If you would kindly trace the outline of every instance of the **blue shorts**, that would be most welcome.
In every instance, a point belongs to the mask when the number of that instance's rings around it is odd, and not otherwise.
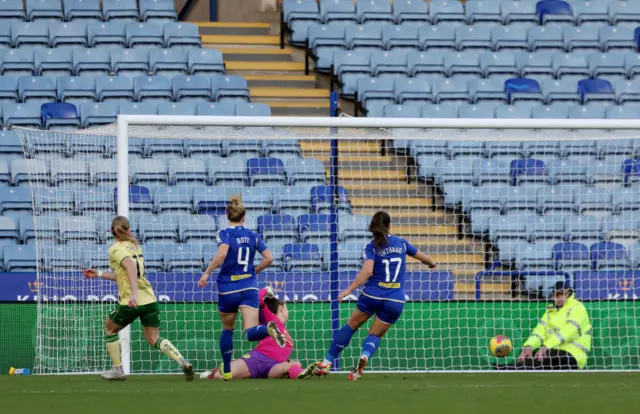
[[[252,289],[226,294],[219,294],[218,307],[219,312],[224,313],[237,313],[240,307],[247,307],[259,309],[259,294],[258,290]]]
[[[247,366],[250,372],[252,378],[257,379],[264,378],[268,378],[268,375],[271,369],[279,363],[277,361],[257,351],[253,350],[249,354],[245,355],[241,358]]]
[[[390,300],[383,300],[374,298],[361,294],[358,299],[357,308],[362,312],[369,315],[376,315],[381,321],[390,325],[395,324],[400,317],[403,311],[404,303]]]

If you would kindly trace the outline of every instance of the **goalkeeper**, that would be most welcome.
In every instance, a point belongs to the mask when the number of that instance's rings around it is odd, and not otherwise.
[[[497,369],[508,370],[564,370],[583,369],[586,365],[592,341],[592,328],[586,308],[576,297],[573,291],[566,282],[557,282],[553,290],[553,304],[549,305],[538,324],[524,344],[524,348],[515,365],[498,365]]]
[[[289,318],[289,313],[285,302],[278,299],[270,288],[262,288],[259,293],[260,319],[262,325],[271,322],[275,322],[286,339],[285,347],[281,348],[273,337],[268,337],[260,341],[256,348],[248,354],[231,362],[231,378],[236,379],[264,378],[273,379],[289,378],[294,379],[303,379],[311,377],[315,364],[303,371],[300,362],[288,360],[293,348],[293,342],[285,326]],[[225,379],[221,373],[221,366],[213,371],[206,371],[199,376],[203,379]]]
[[[118,332],[139,318],[144,329],[144,337],[150,345],[160,350],[166,355],[177,362],[182,369],[188,382],[193,380],[194,374],[192,364],[183,357],[170,341],[159,336],[159,328],[160,324],[158,303],[150,283],[146,278],[143,253],[136,239],[131,232],[129,220],[125,217],[119,216],[112,219],[111,232],[115,239],[115,243],[108,250],[110,265],[114,272],[103,272],[90,268],[83,271],[83,275],[89,279],[99,277],[116,282],[119,294],[119,303],[116,308],[106,319],[105,332],[108,352],[113,362],[113,369],[102,374],[103,378],[109,380],[125,380],[126,376],[122,366],[120,344]]]

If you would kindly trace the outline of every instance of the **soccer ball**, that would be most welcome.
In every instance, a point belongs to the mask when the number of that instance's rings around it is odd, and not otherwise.
[[[513,348],[511,340],[507,337],[502,335],[498,335],[491,339],[489,347],[490,351],[494,356],[499,357],[505,357],[510,354]]]

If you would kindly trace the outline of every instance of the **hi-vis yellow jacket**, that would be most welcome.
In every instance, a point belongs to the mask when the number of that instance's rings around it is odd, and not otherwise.
[[[544,346],[550,349],[556,349],[568,352],[575,358],[580,369],[585,368],[592,341],[592,328],[586,308],[573,294],[567,300],[562,308],[558,309],[553,305],[549,306],[530,336],[524,344],[525,347],[539,348]]]

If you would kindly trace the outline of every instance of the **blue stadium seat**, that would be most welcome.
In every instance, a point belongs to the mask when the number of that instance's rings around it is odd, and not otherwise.
[[[296,216],[310,212],[310,197],[311,187],[298,185],[299,186],[273,187],[272,190],[272,196],[274,211],[283,214],[288,214]]]
[[[222,54],[216,49],[199,49],[195,50],[187,50],[187,62],[188,70],[191,75],[201,74],[206,75],[225,74],[225,69]]]
[[[511,165],[511,174],[514,179],[514,184],[516,185],[539,184],[547,181],[547,168],[545,164],[542,160],[529,158],[527,159],[512,160]]]
[[[392,14],[392,10],[390,2],[386,0],[368,0],[366,1],[360,1],[356,3],[356,18],[360,24],[385,22],[393,25],[394,21]]]
[[[395,80],[395,92],[396,100],[401,104],[410,104],[417,103],[415,104],[431,103],[434,99],[432,91],[431,83],[423,79],[417,78],[400,78]]]
[[[482,1],[470,1],[467,5],[465,2],[465,13],[467,24],[472,25],[479,23],[489,22],[495,24],[502,24],[502,18],[500,14],[500,8],[492,5],[490,1],[486,2]]]
[[[250,95],[246,79],[241,76],[231,75],[225,75],[223,76],[216,76],[211,79],[212,90],[213,98],[219,102],[250,102]]]
[[[517,65],[522,78],[536,79],[539,83],[541,79],[554,79],[555,73],[551,66],[551,60],[554,52],[548,50],[546,51],[541,51],[532,53],[524,52],[518,53],[516,56]]]
[[[19,97],[17,91],[17,78],[10,76],[0,76],[0,102],[15,103],[19,102]]]
[[[236,106],[236,116],[271,116],[271,112],[270,108],[267,104],[261,103],[238,103]]]
[[[529,44],[527,38],[527,31],[509,26],[496,25],[491,28],[491,36],[492,46],[496,51],[505,50],[518,50],[529,51]],[[522,4],[525,2],[517,2],[516,3]]]
[[[551,22],[558,23],[565,23],[574,24],[574,18],[571,6],[567,2],[558,0],[543,0],[536,3],[536,11],[540,20],[540,24],[544,25]]]
[[[49,20],[60,21],[64,20],[61,1],[57,0],[26,0],[26,16],[29,21],[44,20]]]
[[[308,39],[307,46],[311,51],[312,56],[315,57],[315,62],[316,70],[320,72],[330,72],[333,61],[333,52],[347,49],[345,37],[345,26],[340,23],[334,23],[329,25],[313,24],[308,28]]]
[[[410,76],[414,78],[434,77],[438,79],[445,77],[444,54],[435,52],[410,52],[407,56],[407,64]],[[431,79],[425,79],[425,81],[431,83]]]
[[[357,96],[357,100],[367,112],[368,116],[372,116],[372,113],[378,116],[382,114],[384,106],[388,104],[393,104],[397,101],[395,99],[394,80],[390,78],[360,77],[357,81],[356,92]]]
[[[4,266],[4,270],[8,272],[35,272],[37,269],[37,261],[35,247],[34,245],[3,245]]]
[[[191,214],[193,211],[193,195],[194,187],[187,185],[182,185],[175,187],[166,187],[162,186],[156,187],[152,190],[152,194],[154,209],[154,213],[161,215],[164,213],[180,213]],[[168,168],[171,176],[171,163]]]
[[[466,79],[450,78],[451,79],[446,79],[440,83],[434,83],[433,92],[435,97],[436,103],[440,104],[444,102],[451,101],[463,102],[464,103],[470,102],[468,87]]]
[[[178,229],[180,240],[184,243],[196,241],[211,241],[215,240],[215,234],[218,229],[219,228],[215,219],[209,215],[193,215],[189,216],[180,216],[178,222]]]
[[[135,23],[127,23],[125,27],[125,35],[127,47],[132,48],[144,48],[157,47],[162,48],[164,45],[163,31],[162,26],[154,23]]]
[[[625,24],[629,24],[633,27],[637,27],[640,22],[640,11],[638,11],[637,5],[626,1],[619,0],[617,1],[610,1],[608,11],[609,17],[613,26],[621,26]]]
[[[457,52],[446,52],[444,57],[445,69],[449,77],[470,78],[481,77],[481,70],[479,58],[480,52],[472,51],[474,52],[467,52],[463,53]]]
[[[100,76],[96,78],[96,90],[98,101],[103,102],[111,101],[120,102],[131,102],[135,100],[135,97],[133,87],[133,82],[130,77],[120,76]]]
[[[39,76],[48,76],[54,78],[60,76],[70,76],[73,74],[73,70],[71,54],[71,49],[67,48],[60,48],[58,49],[36,49],[35,54],[35,64],[37,72]]]
[[[352,97],[355,92],[357,79],[362,76],[370,75],[369,53],[366,51],[336,51],[334,54],[333,75],[338,77],[342,85],[342,95],[346,97]]]
[[[147,187],[136,185],[129,185],[129,207],[131,211],[142,212],[149,212],[153,211],[152,198],[149,190]],[[117,188],[113,189],[115,203],[117,204],[118,193]],[[135,218],[131,220],[133,221],[135,227],[136,222]]]
[[[298,241],[298,226],[295,218],[291,215],[277,214],[267,214],[258,217],[257,224],[257,230],[265,242],[275,241],[286,244],[295,243]]]
[[[0,71],[3,76],[33,76],[36,72],[34,53],[33,49],[25,48],[27,49],[11,49],[0,52],[2,59],[0,63]]]
[[[22,102],[27,103],[40,103],[55,102],[57,99],[57,95],[54,80],[46,76],[40,77],[23,76],[23,77],[18,78],[18,93]]]
[[[283,262],[285,271],[299,271],[297,272],[320,271],[322,268],[322,258],[318,246],[314,244],[304,243],[298,244],[285,244],[283,250]]]
[[[310,196],[311,204],[311,211],[321,214],[324,213],[329,213],[331,201],[333,199],[333,195],[331,191],[331,186],[320,185],[322,186],[315,186],[311,188]],[[337,207],[338,211],[347,212],[351,212],[351,207],[349,203],[347,190],[341,186],[337,186],[338,203]]]
[[[245,185],[247,176],[247,164],[242,159],[231,157],[218,159],[212,158],[209,161],[207,173],[212,185],[217,185],[222,182],[231,182],[242,185]]]
[[[149,52],[149,62],[150,72],[154,75],[170,77],[181,75],[185,75],[187,72],[187,63],[184,51],[180,48],[175,48],[173,49],[151,49]]]
[[[111,22],[109,23],[97,22],[87,24],[87,34],[89,47],[120,47],[124,48],[126,46],[125,29],[125,23],[119,22]]]
[[[158,104],[158,115],[173,115],[196,116],[196,104],[191,102],[164,102]],[[180,142],[180,148],[182,148],[182,144]],[[182,152],[182,150],[179,151]]]
[[[587,270],[591,268],[590,261],[590,256],[589,249],[583,243],[569,242],[561,242],[563,243],[558,243],[553,246],[552,257],[557,269],[568,272]]]
[[[85,103],[81,104],[80,109],[81,122],[83,127],[87,128],[116,122],[118,110],[116,103],[110,102],[104,102],[100,103]]]
[[[417,22],[416,23],[429,22],[428,7],[428,3],[420,1],[410,0],[398,0],[393,2],[393,15],[397,24]]]
[[[344,242],[338,244],[337,248],[338,252],[338,271],[349,271],[360,268],[362,264],[362,244],[359,242]],[[324,257],[328,258],[330,256],[329,245],[325,243],[324,248]]]
[[[508,103],[513,104],[517,102],[543,102],[543,95],[539,84],[536,80],[523,78],[512,78],[504,82],[504,89]]]
[[[70,103],[61,103],[54,102],[50,103],[46,103],[41,106],[42,128],[46,130],[57,130],[80,129],[80,120],[78,115],[78,111],[75,105]]]
[[[355,4],[349,0],[321,0],[319,6],[320,16],[324,24],[334,21],[356,21]]]
[[[601,46],[604,51],[619,50],[632,52],[636,52],[637,46],[634,37],[633,29],[622,26],[617,27],[615,26],[604,26],[599,29],[599,37]]]
[[[505,93],[504,83],[502,81],[495,79],[471,79],[468,84],[468,88],[472,103],[476,104],[482,102],[488,101],[506,103],[507,99],[507,95]]]
[[[613,83],[614,79],[626,81],[626,72],[624,62],[624,54],[615,52],[608,53],[596,53],[588,56],[588,61],[589,69],[593,78],[605,77]]]
[[[445,21],[464,23],[466,20],[462,3],[456,1],[438,0],[433,0],[429,6],[429,14],[431,22],[434,24]]]
[[[111,56],[109,50],[104,48],[94,49],[81,49],[79,48],[72,51],[72,63],[73,71],[76,76],[89,75],[95,76],[108,75],[111,73]]]
[[[492,48],[491,31],[492,25],[480,23],[477,23],[472,26],[462,26],[456,27],[455,32],[456,48],[461,51],[468,49],[476,49],[491,50]]]
[[[324,172],[324,164],[319,160],[312,158],[301,158],[299,159],[291,159],[286,162],[286,174],[288,178],[287,185],[297,185],[301,184],[308,185],[325,185],[326,179]]]
[[[382,28],[375,25],[350,25],[345,28],[345,39],[347,47],[352,50],[363,49],[383,49],[384,45],[382,39]]]
[[[52,24],[49,31],[50,43],[51,47],[56,48],[65,46],[80,47],[88,47],[87,32],[87,24],[84,22],[72,22],[66,23],[67,22],[59,24]]]
[[[102,21],[102,13],[99,0],[66,0],[64,3],[64,14],[65,20],[70,22],[77,21],[87,21],[89,22]]]
[[[615,96],[613,88],[610,82],[604,79],[586,79],[578,81],[578,89],[582,103],[585,104],[596,101],[599,102],[605,102],[615,104]]]
[[[12,125],[38,129],[41,128],[41,102],[30,102],[28,103],[22,103],[17,105],[5,106],[3,114],[4,123]]]
[[[313,0],[284,0],[282,6],[283,20],[291,31],[290,42],[295,45],[302,46],[306,46],[307,36],[307,30],[311,24],[320,22],[319,7],[317,2]]]
[[[284,164],[279,158],[252,158],[247,161],[247,172],[250,186],[255,186],[262,183],[287,185]]]
[[[49,26],[46,21],[28,22],[14,22],[11,23],[11,33],[12,45],[14,48],[27,47],[49,47]]]
[[[201,75],[189,76],[181,75],[183,76],[176,76],[172,78],[172,87],[174,100],[179,101],[209,102],[212,98],[212,93],[209,78]]]
[[[206,167],[204,161],[200,159],[168,159],[167,166],[169,177],[169,185],[181,186],[193,184],[206,185]]]
[[[407,58],[408,50],[395,50],[393,51],[373,51],[370,56],[371,72],[374,77],[386,77],[390,76],[394,78],[404,77],[408,76],[407,65]]]
[[[622,167],[622,171],[625,177],[625,184],[632,185],[637,182],[640,182],[640,161],[636,158],[628,159],[623,161]]]
[[[148,101],[153,102],[157,102],[172,101],[172,92],[171,83],[168,78],[161,76],[140,76],[133,79],[134,94],[137,101],[142,102]]]
[[[200,48],[202,44],[198,28],[195,24],[183,22],[177,23],[165,23],[163,26],[163,35],[165,47],[170,48],[176,47],[189,48]]]
[[[562,27],[555,25],[550,25],[548,26],[531,26],[527,31],[529,46],[531,51],[543,50],[545,49],[564,50],[563,36]]]
[[[371,234],[368,229],[371,217],[364,215],[359,215],[339,214],[338,219],[340,238],[341,241],[347,241],[368,242],[371,238]],[[358,249],[360,254],[361,250],[362,249]]]
[[[598,243],[593,244],[590,249],[590,255],[593,265],[593,269],[598,270],[624,270],[630,268],[627,259],[625,247],[621,244],[608,241],[603,241]]]
[[[515,23],[529,22],[532,23],[539,23],[539,19],[537,15],[536,6],[535,2],[524,1],[512,1],[508,0],[500,2],[500,10],[503,22],[503,24],[508,25]]]
[[[418,28],[414,26],[386,26],[382,28],[382,41],[386,50],[403,49],[407,48],[411,50],[418,49],[420,45],[418,38]]]
[[[439,24],[441,25],[427,26],[427,25],[420,27],[418,32],[419,40],[422,50],[439,49],[448,49],[455,50],[456,48],[455,30],[457,26],[450,24]]]
[[[311,243],[320,244],[328,242],[330,237],[330,225],[331,227],[330,216],[327,214],[304,214],[298,217],[298,228],[300,240],[303,243]]]
[[[146,22],[152,22],[162,24],[170,22],[174,22],[178,20],[178,16],[173,1],[169,0],[140,0],[139,5],[139,10],[141,19]]]
[[[563,37],[565,49],[568,52],[579,50],[585,50],[595,52],[600,51],[600,47],[599,32],[590,28],[584,28],[572,26],[568,26],[563,29]]]
[[[26,16],[22,0],[4,0],[0,8],[0,17],[3,21],[10,20],[17,20],[22,21],[26,20]]]
[[[135,0],[103,0],[102,5],[104,18],[106,22],[118,21],[119,22],[134,22],[139,20],[138,6]]]
[[[230,195],[232,195],[232,188],[196,186],[193,191],[193,203],[195,212],[200,215],[216,215],[225,214],[226,209]]]
[[[517,78],[519,74],[517,67],[515,56],[512,52],[485,52],[480,55],[480,63],[483,76],[487,78],[494,78],[502,80],[505,78]]]
[[[272,189],[268,186],[256,186],[252,187],[243,187],[241,191],[241,197],[248,215],[254,217],[255,217],[272,212],[271,197],[271,193]],[[255,229],[255,221],[251,226],[247,225],[250,228]],[[266,174],[262,177],[266,177],[267,179],[262,181],[268,181],[268,175]]]
[[[569,54],[560,52],[554,54],[552,57],[552,67],[558,79],[570,79],[576,82],[582,79],[589,78],[590,74],[589,67],[586,56],[577,53]]]
[[[146,76],[150,73],[149,62],[149,52],[146,50],[116,49],[111,52],[111,64],[115,75],[127,76],[131,77],[140,76]]]

